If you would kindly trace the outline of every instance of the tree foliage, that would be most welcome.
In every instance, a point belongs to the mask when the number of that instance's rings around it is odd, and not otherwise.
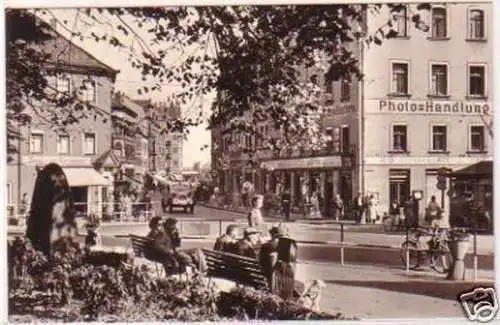
[[[222,127],[226,133],[241,133],[254,135],[272,148],[309,145],[322,147],[325,138],[319,122],[322,115],[322,100],[317,81],[305,78],[304,69],[310,69],[330,81],[343,80],[350,82],[362,78],[355,52],[359,43],[381,45],[382,41],[397,36],[393,17],[371,35],[366,32],[366,18],[368,13],[375,14],[385,7],[396,13],[405,9],[403,4],[333,4],[329,5],[165,7],[131,8],[97,8],[79,9],[77,17],[86,19],[86,24],[106,26],[100,31],[87,32],[73,29],[70,21],[60,21],[61,25],[66,26],[75,38],[90,38],[98,42],[105,42],[114,48],[127,51],[130,64],[140,73],[145,84],[138,89],[139,95],[160,91],[165,84],[178,83],[181,87],[176,96],[184,105],[201,95],[217,92],[217,98],[208,120],[210,128]],[[67,107],[76,100],[72,97],[56,101],[47,94],[47,83],[44,78],[43,64],[48,58],[28,45],[45,40],[46,25],[24,15],[25,11],[9,10],[7,14],[8,90],[8,114],[20,114],[31,98],[52,103],[54,107]],[[188,117],[168,122],[166,129],[185,132],[188,126],[198,125],[203,122],[200,113],[196,118]],[[425,30],[427,26],[418,12],[409,12],[409,18],[417,28]],[[258,125],[265,122],[276,131],[263,135],[259,130]],[[182,54],[175,63],[169,62],[169,54],[172,49]],[[37,10],[35,15],[50,17],[50,10]],[[417,11],[430,9],[428,4],[420,4]],[[26,24],[27,18],[31,28],[14,28]]]

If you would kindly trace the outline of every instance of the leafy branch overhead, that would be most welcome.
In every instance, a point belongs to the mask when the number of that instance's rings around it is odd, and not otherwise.
[[[131,66],[139,72],[144,83],[138,90],[139,95],[163,91],[164,85],[176,84],[180,86],[177,96],[179,101],[186,105],[206,94],[216,93],[217,97],[208,120],[210,129],[221,125],[229,133],[251,134],[272,147],[305,144],[320,147],[325,138],[320,123],[322,113],[321,82],[340,80],[350,82],[363,77],[354,52],[358,44],[363,42],[367,45],[381,45],[383,41],[396,36],[395,22],[398,13],[408,14],[415,27],[424,31],[428,28],[419,11],[429,10],[430,4],[419,4],[415,12],[407,12],[403,4],[334,4],[305,6],[163,7],[133,8],[92,8],[78,10],[75,20],[90,28],[75,28],[75,21],[59,20],[59,25],[69,31],[74,39],[105,42],[118,51],[126,51]],[[45,101],[53,105],[48,122],[60,125],[62,120],[78,121],[83,116],[76,113],[77,95],[57,96],[50,92],[45,64],[52,59],[32,45],[49,38],[48,25],[28,15],[26,11],[8,9],[7,14],[7,98],[9,119],[22,120],[24,108]],[[373,33],[366,31],[366,16],[380,14],[385,6],[392,12],[387,22]],[[188,117],[169,123],[168,130],[185,131],[187,126],[203,123],[201,112],[196,118]],[[33,12],[45,21],[50,18],[58,18],[49,10],[41,9]],[[263,135],[260,126],[264,123],[271,124],[273,131]],[[90,111],[100,111],[99,107],[89,107]],[[313,78],[306,77],[306,69]]]

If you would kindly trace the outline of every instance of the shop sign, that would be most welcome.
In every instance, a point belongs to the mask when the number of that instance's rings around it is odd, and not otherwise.
[[[490,104],[485,102],[451,101],[437,101],[427,100],[423,101],[413,100],[393,100],[385,99],[378,102],[378,111],[384,113],[419,114],[438,114],[461,115],[492,115],[492,108]]]

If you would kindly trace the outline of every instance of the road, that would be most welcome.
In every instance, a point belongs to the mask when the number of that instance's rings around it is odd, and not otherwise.
[[[344,226],[344,233],[342,238],[340,226],[329,224],[309,224],[305,222],[288,222],[286,224],[289,229],[291,236],[298,241],[303,242],[321,242],[340,243],[341,241],[345,243],[375,246],[381,246],[399,248],[406,237],[404,234],[392,234],[367,232],[367,226],[351,225]],[[173,216],[179,219],[182,234],[186,236],[195,236],[210,237],[214,238],[230,224],[238,224],[245,228],[246,224],[246,219],[244,214],[208,208],[203,206],[197,206],[193,215],[180,213],[168,214],[164,216]],[[477,252],[481,255],[492,255],[494,251],[494,237],[490,235],[477,235]],[[119,225],[108,225],[106,227],[110,233],[121,234],[129,234]],[[134,234],[147,233],[147,226],[144,223],[135,229]],[[473,244],[469,248],[469,253],[473,253]],[[421,242],[425,242],[429,239],[423,237]],[[270,227],[276,221],[268,223]]]

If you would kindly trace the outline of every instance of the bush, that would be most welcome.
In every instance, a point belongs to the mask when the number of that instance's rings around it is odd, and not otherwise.
[[[19,237],[8,245],[9,269],[9,313],[12,321],[35,322],[44,321],[63,321],[70,322],[93,321],[106,322],[110,321],[131,322],[145,321],[150,322],[171,320],[178,321],[209,321],[263,319],[269,320],[300,319],[340,319],[341,315],[334,315],[315,313],[296,304],[284,301],[274,295],[245,288],[240,288],[227,293],[217,293],[204,276],[199,274],[188,281],[182,281],[171,278],[156,278],[146,266],[137,267],[127,263],[126,254],[86,251],[77,244],[67,240],[56,244],[57,251],[49,261],[42,253],[34,251],[30,244]]]

